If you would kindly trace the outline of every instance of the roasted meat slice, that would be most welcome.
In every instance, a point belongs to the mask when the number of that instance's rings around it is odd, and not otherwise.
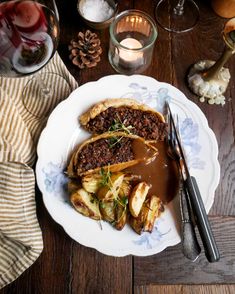
[[[165,136],[166,132],[166,124],[163,115],[147,106],[139,103],[133,99],[121,98],[119,99],[108,99],[97,104],[90,109],[80,117],[80,122],[83,127],[88,131],[94,134],[100,134],[109,131],[123,131],[137,135],[144,138],[146,140],[163,140]]]
[[[73,153],[67,171],[69,177],[76,177],[85,175],[90,173],[99,172],[102,168],[107,170],[108,169],[112,172],[116,172],[138,163],[138,162],[150,160],[158,154],[156,147],[152,146],[151,143],[147,142],[142,138],[138,136],[121,132],[108,132],[91,138],[78,147]]]

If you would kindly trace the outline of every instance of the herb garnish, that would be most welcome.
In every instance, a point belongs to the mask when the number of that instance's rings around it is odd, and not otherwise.
[[[102,166],[100,172],[101,177],[101,181],[100,182],[101,186],[109,186],[111,181],[111,176],[112,174],[109,168],[109,164],[108,167],[107,172]]]
[[[130,125],[128,126],[125,125],[126,120],[123,121],[123,123],[118,115],[117,114],[118,119],[114,119],[109,129],[109,131],[121,131],[125,132],[129,134],[131,134],[131,131],[134,127]]]
[[[114,198],[114,208],[117,209],[118,209],[118,205],[122,207],[122,212],[118,219],[117,219],[110,223],[113,225],[114,225],[120,221],[126,212],[128,201],[128,197],[124,196],[126,197],[119,198],[118,196],[115,200]]]
[[[123,136],[119,137],[119,138],[115,136],[114,136],[110,138],[109,137],[108,142],[109,148],[112,148],[120,142],[123,138]]]
[[[125,207],[128,203],[128,198],[129,197],[125,196],[121,198],[120,201],[120,203],[123,204],[121,205]]]

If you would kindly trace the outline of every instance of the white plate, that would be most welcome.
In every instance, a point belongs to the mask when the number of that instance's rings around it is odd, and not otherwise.
[[[72,151],[76,145],[91,136],[81,128],[77,118],[92,105],[107,98],[132,97],[160,111],[166,98],[169,100],[173,112],[179,114],[181,127],[180,131],[187,157],[191,174],[196,177],[207,212],[213,204],[215,190],[219,182],[220,170],[217,158],[218,152],[217,142],[214,134],[210,128],[204,115],[198,107],[186,98],[184,94],[174,87],[168,84],[159,82],[152,78],[140,75],[127,76],[119,75],[111,75],[94,82],[86,83],[77,89],[64,101],[58,105],[49,118],[47,125],[41,135],[38,146],[38,160],[36,168],[37,183],[42,193],[45,205],[54,220],[61,225],[72,238],[83,245],[94,248],[107,255],[122,256],[130,254],[144,256],[155,254],[170,246],[180,243],[180,237],[178,228],[179,220],[179,207],[177,198],[166,206],[166,210],[156,222],[153,233],[144,233],[139,237],[127,224],[121,232],[113,229],[110,224],[102,222],[102,230],[99,223],[76,212],[69,202],[66,187],[67,180],[63,172]]]

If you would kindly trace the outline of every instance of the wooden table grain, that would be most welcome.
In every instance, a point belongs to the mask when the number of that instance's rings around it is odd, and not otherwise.
[[[164,293],[181,294],[198,293],[205,294],[220,294],[235,293],[235,157],[235,58],[230,59],[227,65],[231,71],[232,77],[229,87],[226,93],[226,103],[224,107],[199,102],[197,97],[189,91],[185,79],[189,66],[201,59],[217,59],[223,51],[224,46],[221,33],[225,20],[217,16],[211,9],[210,2],[201,0],[197,2],[200,9],[200,21],[193,31],[181,34],[171,34],[158,27],[159,33],[155,48],[152,65],[143,73],[160,81],[167,82],[177,87],[192,101],[198,105],[207,117],[209,126],[213,129],[217,139],[219,148],[219,160],[221,168],[221,179],[215,194],[214,204],[210,211],[209,216],[221,255],[220,261],[212,264],[208,263],[203,252],[195,263],[186,260],[182,254],[180,244],[166,249],[161,253],[147,257],[136,257],[130,256],[119,258],[106,256],[93,249],[87,248],[77,243],[69,237],[59,225],[55,223],[43,205],[40,193],[36,188],[37,212],[44,239],[44,249],[37,261],[14,282],[3,289],[0,294],[24,293],[62,294],[77,293],[107,293],[166,294]],[[76,8],[76,0],[65,1],[57,0],[60,15],[61,37],[58,51],[71,73],[81,85],[89,81],[94,81],[106,75],[115,74],[108,61],[109,34],[108,29],[96,32],[100,38],[103,51],[101,62],[93,69],[78,70],[69,60],[68,43],[79,32],[88,28],[79,17]],[[143,10],[154,17],[154,8],[158,0],[119,0],[120,11],[133,8]]]

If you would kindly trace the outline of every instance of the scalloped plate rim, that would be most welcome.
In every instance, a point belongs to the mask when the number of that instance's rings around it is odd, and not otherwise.
[[[220,166],[218,160],[218,147],[216,137],[214,133],[209,126],[207,120],[205,116],[197,105],[191,101],[178,89],[170,84],[164,82],[160,82],[153,78],[148,76],[140,75],[125,76],[116,74],[117,75],[111,75],[105,76],[96,81],[91,81],[84,84],[79,87],[72,92],[67,99],[58,104],[57,106],[51,114],[44,129],[41,134],[37,148],[38,158],[39,158],[41,146],[51,124],[65,104],[69,103],[79,92],[81,88],[90,87],[90,86],[100,82],[107,82],[108,79],[123,78],[132,80],[136,78],[145,78],[150,79],[156,82],[160,85],[170,88],[175,91],[184,98],[183,104],[187,105],[188,104],[196,110],[197,114],[200,118],[204,124],[204,128],[207,132],[213,144],[214,148],[215,156],[216,160],[214,161],[215,167],[216,172],[213,179],[213,186],[211,193],[214,197],[210,197],[210,201],[206,203],[206,207],[207,213],[212,205],[214,201],[215,191],[219,183],[220,177]],[[158,250],[156,252],[156,248],[148,249],[140,248],[139,252],[132,253],[131,250],[125,249],[116,250],[114,255],[112,247],[110,250],[101,246],[91,245],[86,243],[83,239],[79,240],[76,240],[75,236],[71,229],[65,227],[62,220],[56,215],[55,211],[50,211],[46,201],[45,197],[43,196],[43,202],[49,213],[54,220],[56,222],[63,227],[64,231],[73,239],[83,245],[87,247],[95,249],[102,253],[112,256],[124,256],[128,255],[143,256],[147,256],[159,253],[168,247],[173,246],[177,244],[181,241],[179,236],[175,235],[175,237],[167,240],[157,247]],[[39,159],[36,165],[36,178],[38,181],[39,167]],[[43,195],[43,191],[42,187],[38,186],[42,194]]]

